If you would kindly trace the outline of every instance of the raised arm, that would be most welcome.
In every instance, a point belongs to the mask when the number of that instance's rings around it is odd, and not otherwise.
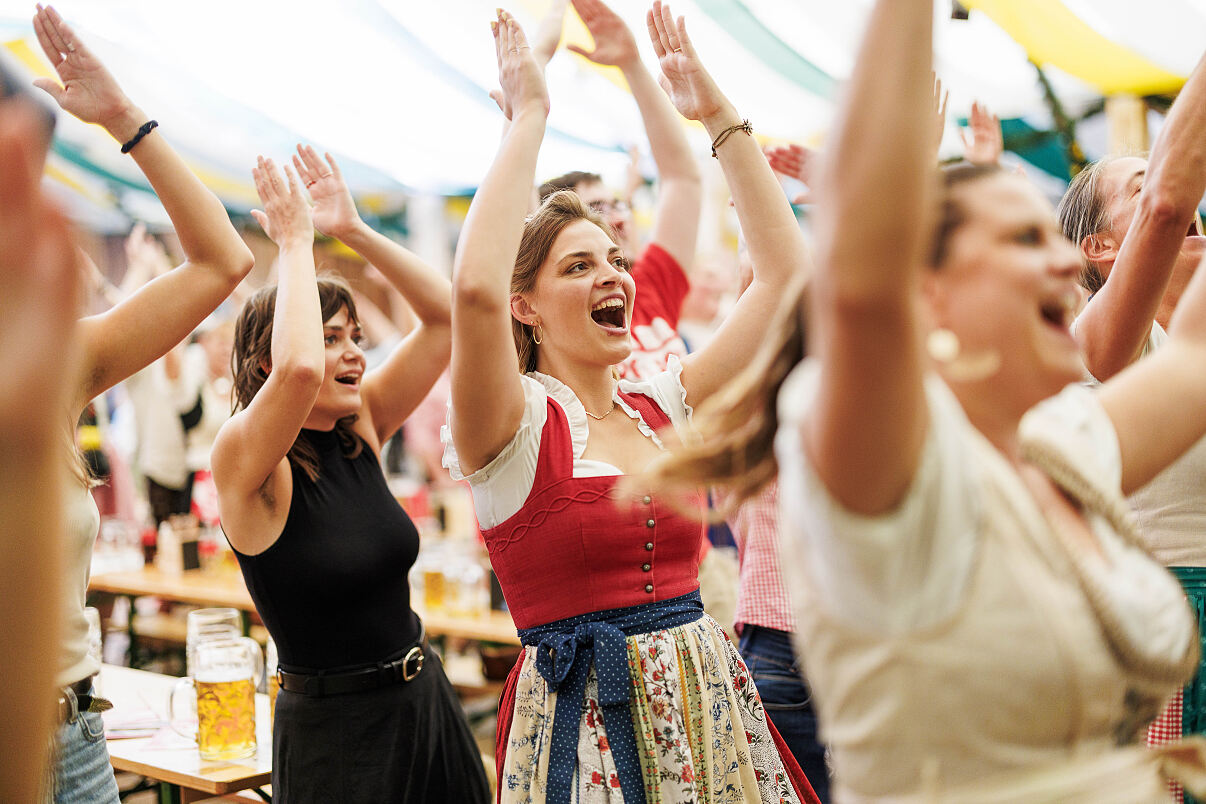
[[[685,359],[682,380],[692,406],[700,403],[732,378],[734,367],[747,364],[760,346],[766,325],[795,282],[802,281],[808,264],[804,239],[790,206],[752,133],[741,129],[743,121],[704,68],[688,36],[683,20],[674,21],[669,7],[655,2],[646,19],[662,72],[661,83],[674,106],[684,117],[701,121],[712,139],[725,138],[714,148],[728,181],[754,268],[754,279],[709,345]]]
[[[262,518],[277,512],[274,506],[289,500],[281,484],[290,481],[287,469],[279,472],[317,398],[325,373],[325,346],[313,254],[313,228],[304,194],[292,170],[286,167],[287,179],[282,178],[273,162],[260,157],[252,174],[265,211],[254,210],[252,214],[280,249],[279,272],[270,348],[271,362],[267,378],[248,406],[231,417],[221,428],[213,446],[212,463],[228,538],[236,549],[253,554],[267,547],[253,541],[263,535]]]
[[[1170,322],[1168,342],[1149,356],[1136,362],[1103,385],[1099,396],[1114,425],[1118,436],[1122,460],[1122,490],[1128,494],[1141,488],[1206,434],[1206,259],[1199,265]]]
[[[364,423],[376,437],[376,449],[395,432],[424,397],[447,366],[451,349],[451,287],[449,281],[412,252],[372,229],[362,220],[336,162],[328,152],[323,161],[312,147],[299,145],[293,162],[299,176],[308,188],[314,204],[312,215],[315,227],[324,234],[338,239],[376,267],[403,296],[418,320],[418,324],[394,349],[384,363],[366,376],[363,385]]]
[[[701,207],[702,191],[701,176],[681,121],[641,59],[634,36],[620,17],[600,0],[573,0],[573,5],[594,39],[595,47],[591,52],[570,44],[569,49],[596,63],[617,66],[624,75],[643,120],[653,159],[658,171],[658,200],[651,240],[664,249],[685,269],[689,270],[694,261]]]
[[[510,280],[518,250],[549,107],[543,74],[516,20],[501,10],[492,25],[501,86],[512,120],[493,163],[474,196],[455,252],[453,284],[452,412],[450,424],[454,443],[466,474],[484,466],[498,454],[514,435],[522,417],[523,395],[511,327]]]
[[[0,644],[0,665],[5,669],[0,698],[5,724],[0,733],[0,800],[37,801],[53,732],[61,583],[63,575],[62,535],[63,489],[67,464],[65,434],[69,421],[67,406],[77,376],[73,360],[82,275],[74,258],[71,234],[65,219],[44,200],[38,187],[43,124],[23,100],[0,102],[0,243],[0,353],[5,356],[6,378],[0,389],[0,579],[0,608],[7,620]]]
[[[1175,101],[1153,147],[1146,172],[1123,191],[1127,193],[1139,192],[1138,206],[1122,243],[1115,243],[1111,237],[1092,233],[1079,245],[1096,259],[1115,259],[1106,282],[1089,301],[1078,320],[1075,333],[1083,351],[1087,369],[1103,382],[1137,359],[1148,336],[1187,233],[1206,188],[1206,60],[1204,55]]]
[[[151,130],[129,152],[157,194],[175,228],[186,257],[186,263],[149,284],[111,310],[81,322],[85,384],[75,404],[81,410],[85,402],[154,361],[184,338],[229,295],[253,265],[252,255],[236,233],[221,202],[192,173],[158,130]],[[40,78],[34,83],[53,97],[63,109],[85,122],[100,125],[120,144],[131,142],[150,118],[130,101],[104,66],[51,7],[39,8],[33,22],[40,44],[63,84]]]
[[[821,382],[816,402],[801,434],[806,451],[830,494],[851,510],[868,515],[886,512],[902,498],[915,471],[926,430],[920,326],[916,309],[934,178],[934,96],[931,68],[932,3],[928,0],[879,0],[870,14],[867,30],[838,116],[829,136],[818,182],[819,202],[814,222],[818,268],[811,292],[811,352],[821,360]]]

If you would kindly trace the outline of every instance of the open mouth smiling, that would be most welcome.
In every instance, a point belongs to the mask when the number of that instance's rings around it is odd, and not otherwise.
[[[1058,328],[1065,332],[1069,330],[1075,318],[1077,300],[1075,292],[1070,291],[1057,297],[1049,299],[1040,305],[1040,315],[1047,324]]]
[[[612,296],[597,303],[591,308],[590,315],[594,322],[607,329],[618,330],[624,330],[626,326],[625,300],[618,296]]]

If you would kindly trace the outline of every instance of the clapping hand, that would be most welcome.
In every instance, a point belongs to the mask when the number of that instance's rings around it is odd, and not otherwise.
[[[802,145],[792,143],[790,144],[767,147],[764,152],[773,170],[780,174],[797,180],[806,185],[808,190],[795,196],[792,200],[793,204],[811,203],[814,174],[818,159],[818,153]]]
[[[507,119],[511,119],[520,109],[528,108],[536,109],[547,115],[549,108],[549,101],[543,71],[535,58],[520,24],[507,11],[499,10],[496,20],[490,23],[495,42],[500,84],[499,95],[494,96]]]
[[[684,19],[680,17],[675,21],[668,6],[656,0],[647,15],[648,30],[662,73],[658,81],[680,114],[687,119],[703,121],[724,111],[728,103],[702,64],[687,34]]]
[[[621,18],[600,0],[572,0],[575,9],[594,40],[594,49],[589,51],[574,45],[567,45],[568,49],[597,64],[623,67],[640,58],[636,40],[631,31]]]
[[[309,208],[295,174],[288,165],[285,169],[286,178],[282,180],[280,173],[272,160],[260,156],[252,172],[257,192],[264,205],[264,210],[252,210],[251,214],[269,237],[282,249],[307,241],[313,242],[313,224],[310,217]]]
[[[311,215],[314,226],[323,234],[330,237],[342,238],[360,222],[360,217],[351,194],[336,162],[329,153],[325,154],[325,164],[312,146],[297,145],[297,154],[291,158],[298,175],[308,190],[313,203]]]
[[[83,43],[52,7],[39,5],[33,23],[39,43],[58,75],[62,86],[50,79],[39,78],[34,81],[34,85],[47,92],[63,109],[86,123],[94,123],[109,128],[131,110],[132,104],[116,81],[100,61]]]
[[[987,108],[978,102],[974,102],[970,113],[968,128],[960,128],[959,132],[964,146],[964,155],[966,160],[975,164],[988,165],[997,164],[1004,150],[1002,130],[999,117],[989,112]]]

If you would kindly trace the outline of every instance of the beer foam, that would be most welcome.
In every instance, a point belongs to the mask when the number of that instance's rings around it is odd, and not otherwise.
[[[244,681],[252,684],[251,672],[245,669],[227,668],[214,668],[197,671],[194,676],[194,682],[211,684]]]

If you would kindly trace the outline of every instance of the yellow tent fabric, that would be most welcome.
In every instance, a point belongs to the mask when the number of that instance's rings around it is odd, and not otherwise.
[[[960,0],[965,6],[984,12],[1026,50],[1031,60],[1041,65],[1052,65],[1099,89],[1103,94],[1128,93],[1140,95],[1171,92],[1180,88],[1187,77],[1169,72],[1133,51],[1102,36],[1073,13],[1060,0]]]

